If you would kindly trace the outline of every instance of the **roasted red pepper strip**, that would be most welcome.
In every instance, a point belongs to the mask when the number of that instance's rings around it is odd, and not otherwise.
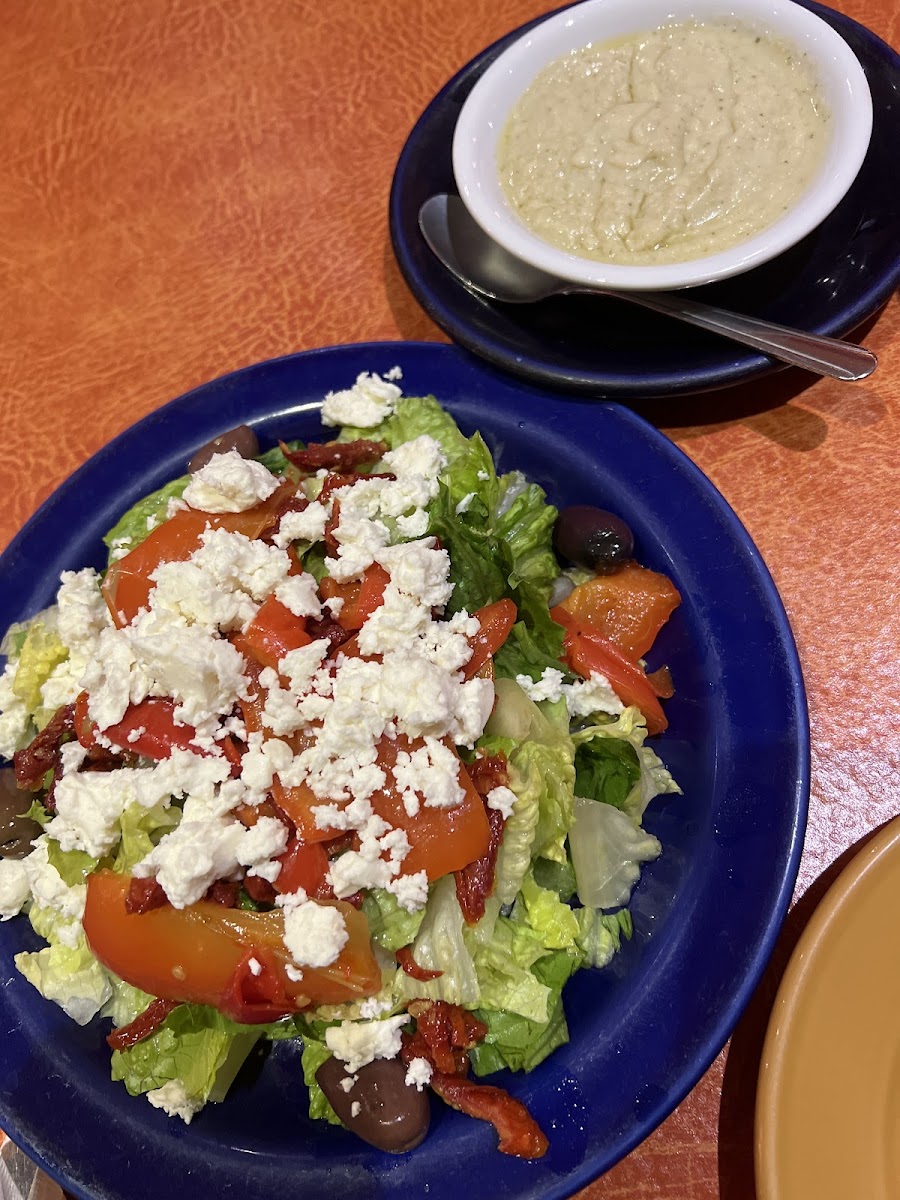
[[[343,472],[364,464],[374,463],[381,459],[388,450],[388,446],[385,442],[360,439],[352,442],[319,444],[310,442],[304,450],[290,450],[284,443],[280,443],[282,451],[287,459],[301,470],[313,472],[324,468]]]
[[[504,828],[504,818],[500,812],[485,805],[485,812],[490,828],[490,840],[488,849],[484,855],[455,873],[455,881],[457,898],[465,920],[467,924],[474,924],[484,916],[486,900],[493,892],[496,862]]]
[[[548,1140],[525,1107],[501,1088],[452,1075],[436,1072],[431,1075],[430,1086],[448,1105],[465,1114],[491,1123],[499,1135],[499,1152],[517,1157],[531,1159],[543,1157],[548,1147]]]
[[[439,970],[431,970],[420,966],[414,959],[410,945],[396,950],[395,955],[398,963],[407,975],[421,982],[427,982],[443,976],[443,972]]]
[[[59,762],[60,749],[63,742],[75,731],[74,704],[68,704],[59,709],[48,724],[33,740],[30,745],[16,752],[13,757],[15,774],[18,787],[34,791],[40,789],[47,771],[55,769]]]
[[[154,999],[149,1006],[130,1023],[111,1032],[106,1039],[109,1046],[115,1050],[123,1050],[131,1047],[146,1039],[159,1029],[169,1014],[179,1005],[179,1001],[163,999]]]

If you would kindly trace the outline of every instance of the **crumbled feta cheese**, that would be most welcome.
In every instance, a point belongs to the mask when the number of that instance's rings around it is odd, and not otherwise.
[[[241,761],[241,780],[249,790],[253,797],[262,800],[271,787],[275,776],[280,772],[288,769],[294,757],[292,749],[286,742],[274,737],[264,740],[261,733],[249,734],[248,748]]]
[[[344,917],[336,907],[318,904],[311,899],[285,909],[285,922],[284,943],[297,965],[319,968],[328,966],[336,961],[349,938]]]
[[[308,504],[302,511],[288,511],[281,518],[278,529],[273,539],[276,546],[285,549],[295,541],[314,543],[323,539],[329,512],[325,505],[316,501]]]
[[[509,787],[499,786],[491,789],[486,798],[487,806],[492,809],[499,811],[505,820],[509,819],[513,812],[518,797]]]
[[[11,759],[16,751],[28,744],[31,727],[30,714],[23,700],[14,693],[13,689],[18,663],[9,662],[0,676],[0,757]]]
[[[151,609],[175,615],[191,625],[198,625],[210,630],[219,629],[227,631],[244,627],[255,615],[258,605],[287,578],[292,563],[287,552],[239,533],[221,529],[208,529],[202,534],[200,547],[184,562],[163,562],[150,577],[156,586],[150,597]]]
[[[420,1092],[430,1082],[433,1072],[432,1064],[424,1057],[417,1057],[410,1060],[405,1077],[405,1086],[413,1086]]]
[[[316,579],[310,574],[305,573],[295,576],[290,576],[276,587],[275,598],[297,617],[311,617],[318,618],[321,614],[321,603],[318,598]]]
[[[427,533],[429,526],[429,519],[427,511],[423,508],[417,508],[407,515],[396,517],[397,530],[401,537],[412,539],[420,538]]]
[[[65,883],[55,868],[48,861],[48,834],[44,834],[35,839],[33,851],[22,861],[32,897],[38,906],[52,909],[73,922],[73,927],[76,931],[83,915],[87,889],[84,884],[70,886]]]
[[[286,964],[285,971],[287,978],[294,982],[300,982],[304,979],[304,974],[302,970],[293,966],[292,964]]]
[[[351,1118],[357,1118],[361,1111],[361,1102],[357,1101],[353,1101],[351,1104]]]
[[[465,495],[457,504],[455,509],[456,515],[461,515],[467,512],[476,496],[476,493],[470,492]]]
[[[199,1098],[188,1095],[184,1083],[178,1078],[169,1081],[159,1088],[146,1092],[147,1099],[152,1106],[163,1110],[167,1115],[181,1117],[186,1124],[190,1124],[193,1117],[203,1106],[203,1101]]]
[[[545,668],[540,678],[535,682],[529,675],[521,674],[516,676],[515,680],[530,699],[537,703],[547,700],[554,702],[559,700],[562,695],[562,687],[565,677],[564,673],[554,668]]]
[[[326,1044],[334,1056],[344,1062],[349,1072],[354,1074],[367,1064],[377,1059],[395,1059],[400,1052],[402,1027],[410,1021],[409,1015],[403,1014],[380,1021],[362,1022],[342,1021],[340,1025],[326,1029],[325,1034]]]
[[[429,607],[442,607],[448,602],[454,586],[449,580],[450,561],[447,549],[437,548],[434,538],[425,538],[418,541],[387,547],[377,553],[377,561],[388,571],[392,582],[398,590],[417,599],[420,604]]]
[[[383,379],[396,382],[403,378],[402,368],[398,365],[396,365],[383,374]]]
[[[356,382],[351,388],[338,392],[328,392],[322,405],[321,416],[322,424],[328,426],[350,425],[366,429],[376,427],[391,414],[403,391],[387,375],[383,378],[377,374],[363,372],[357,376]]]
[[[257,978],[262,972],[262,966],[255,957],[251,957],[248,961],[248,966],[252,975]]]
[[[267,691],[262,716],[263,723],[277,736],[284,737],[302,728],[306,723],[306,718],[298,706],[296,698],[291,691],[281,688],[277,672],[271,668],[267,668],[260,673],[260,683]]]
[[[266,467],[252,459],[243,458],[235,449],[225,453],[213,455],[208,462],[193,475],[182,495],[183,501],[192,508],[211,513],[242,512],[267,499],[277,489],[278,481]]]
[[[0,862],[0,920],[6,921],[18,914],[30,895],[30,890],[26,870],[22,860],[3,858]]]
[[[313,679],[329,649],[330,644],[327,639],[318,639],[306,645],[290,651],[278,662],[278,673],[288,681],[291,693],[298,698],[304,696],[310,689]]]
[[[426,872],[423,870],[413,874],[401,874],[387,883],[386,889],[395,896],[400,907],[411,913],[419,910],[424,907],[428,899],[428,878]]]
[[[349,1093],[357,1082],[358,1076],[354,1074],[345,1076],[340,1082],[339,1085],[345,1093]]]
[[[288,837],[287,827],[274,817],[262,817],[250,829],[228,816],[203,815],[196,806],[186,805],[182,821],[171,833],[165,835],[151,853],[135,866],[134,874],[139,877],[154,875],[174,907],[181,909],[201,899],[213,881],[232,877],[240,866],[253,868],[273,858],[285,849]]]
[[[411,752],[398,751],[393,769],[393,776],[401,794],[406,812],[412,818],[419,812],[419,795],[423,796],[426,807],[451,808],[461,803],[465,796],[465,791],[459,780],[460,763],[458,757],[451,749],[435,738],[426,738],[423,746]]]
[[[607,678],[597,672],[592,672],[589,680],[578,680],[572,684],[563,684],[560,690],[565,698],[568,712],[571,717],[585,717],[600,712],[617,715],[623,712],[625,706],[613,690]]]

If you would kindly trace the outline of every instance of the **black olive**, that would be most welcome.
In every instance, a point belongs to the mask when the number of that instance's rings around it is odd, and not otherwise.
[[[633,557],[634,541],[631,529],[621,518],[609,512],[591,506],[575,505],[562,510],[557,519],[554,534],[554,544],[559,555],[574,564],[591,570],[598,574],[612,574],[626,565]]]
[[[341,1085],[344,1080],[352,1077],[340,1060],[330,1057],[316,1071],[316,1080],[337,1114],[348,1128],[363,1140],[379,1149],[392,1153],[402,1153],[417,1147],[427,1134],[430,1118],[429,1092],[405,1084],[406,1067],[399,1059],[377,1059],[357,1071],[354,1084],[346,1092]]]
[[[14,771],[10,768],[2,768],[0,772],[0,857],[22,859],[32,851],[31,841],[41,834],[41,826],[24,815],[31,806],[34,796],[29,792],[19,790],[16,783]]]
[[[222,454],[235,450],[244,458],[255,458],[260,452],[257,436],[251,428],[242,424],[213,438],[196,452],[187,465],[188,473],[194,473],[206,465],[215,454]]]

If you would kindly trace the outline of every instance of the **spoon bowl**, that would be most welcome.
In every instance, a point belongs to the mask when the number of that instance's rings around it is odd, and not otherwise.
[[[428,198],[419,209],[418,222],[422,236],[439,261],[467,290],[485,299],[511,304],[533,303],[557,294],[592,294],[616,298],[660,312],[760,350],[778,360],[826,376],[852,382],[870,376],[877,366],[877,357],[863,347],[820,335],[815,335],[694,301],[680,293],[623,292],[568,282],[519,259],[491,238],[477,223],[460,197],[441,193]]]

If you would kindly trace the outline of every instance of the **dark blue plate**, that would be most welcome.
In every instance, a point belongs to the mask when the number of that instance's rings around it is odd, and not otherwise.
[[[402,365],[407,394],[437,393],[467,432],[481,428],[503,469],[518,467],[544,486],[555,503],[592,502],[622,513],[634,527],[640,560],[673,576],[685,599],[654,648],[654,661],[671,664],[678,692],[667,706],[672,725],[657,746],[685,791],[653,802],[645,823],[663,841],[664,855],[646,870],[632,902],[636,935],[607,970],[580,972],[565,991],[572,1040],[530,1075],[496,1077],[527,1104],[550,1138],[549,1154],[536,1163],[499,1155],[492,1129],[435,1104],[431,1134],[417,1151],[397,1158],[375,1152],[342,1130],[307,1120],[298,1048],[284,1042],[243,1070],[225,1103],[207,1108],[188,1129],[111,1082],[103,1022],[79,1029],[14,971],[12,953],[39,945],[23,918],[0,926],[3,971],[0,1004],[0,1126],[80,1197],[158,1200],[160,1196],[359,1200],[429,1195],[430,1200],[565,1197],[590,1181],[640,1142],[694,1085],[726,1040],[763,970],[789,902],[800,856],[808,795],[808,731],[802,678],[785,612],[760,556],[726,502],[694,465],[653,427],[617,404],[593,410],[497,375],[455,348],[430,344],[384,343],[319,350],[253,366],[200,387],[144,419],[82,466],[33,517],[0,559],[0,627],[50,603],[61,569],[103,564],[102,534],[135,499],[179,473],[197,446],[242,420],[255,426],[264,445],[280,437],[321,437],[316,410],[325,391],[350,384],[359,371]]]
[[[451,162],[451,142],[460,108],[478,79],[504,49],[537,21],[510,33],[476,57],[439,92],[414,127],[396,165],[388,217],[395,254],[407,284],[428,315],[454,340],[501,368],[540,384],[599,397],[627,398],[695,393],[731,385],[784,368],[768,357],[714,335],[612,299],[581,296],[555,297],[533,305],[509,305],[478,298],[456,281],[438,262],[420,236],[416,218],[421,205],[431,194],[456,191]],[[807,0],[797,0],[841,33],[861,62],[872,92],[874,123],[869,153],[852,188],[826,221],[793,250],[745,275],[687,292],[695,298],[803,330],[840,337],[852,331],[881,307],[900,282],[900,156],[897,152],[897,131],[900,118],[900,57],[873,33],[844,15]]]

